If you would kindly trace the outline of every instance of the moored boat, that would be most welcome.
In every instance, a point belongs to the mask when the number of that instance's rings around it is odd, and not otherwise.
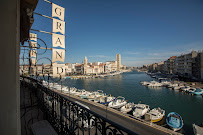
[[[175,112],[172,112],[168,114],[166,119],[166,123],[175,131],[176,131],[180,130],[183,126],[183,122],[182,118],[179,114]]]
[[[150,110],[149,105],[143,104],[135,104],[135,108],[133,112],[133,115],[136,117],[141,117],[145,115],[149,110],[149,108]]]
[[[159,108],[155,108],[149,111],[147,114],[151,116],[150,117],[151,122],[158,122],[162,120],[165,115],[165,110],[162,109],[158,107]]]
[[[127,113],[131,111],[133,109],[134,105],[134,103],[127,103],[127,104],[122,107],[121,107],[120,111],[123,113]]]
[[[203,135],[203,124],[200,125],[192,124],[193,128],[193,131],[195,135]]]
[[[195,88],[197,89],[193,91],[191,91],[191,94],[198,95],[199,95],[203,94],[203,90],[199,88]]]
[[[103,104],[109,104],[111,101],[115,100],[115,97],[110,96],[112,95],[106,95],[108,96],[104,96],[100,98],[100,103]],[[106,101],[105,102],[105,100],[106,100]]]
[[[118,97],[114,100],[109,103],[108,105],[109,107],[117,109],[120,108],[126,104],[127,104],[127,102],[124,97],[118,96],[120,97]]]
[[[80,97],[81,98],[86,99],[88,96],[92,94],[91,92],[87,91],[83,94],[79,95]]]
[[[96,98],[98,102],[98,97],[103,97],[104,95],[103,91],[101,90],[97,90],[99,91],[92,92],[92,94],[88,96],[87,97],[88,100],[93,101],[94,101]]]

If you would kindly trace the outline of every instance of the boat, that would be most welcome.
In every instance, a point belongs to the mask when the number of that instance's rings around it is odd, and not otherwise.
[[[193,127],[193,131],[195,135],[203,135],[203,124],[199,125],[194,124],[192,125]]]
[[[86,92],[78,96],[81,98],[85,99],[92,94],[91,92],[87,91]]]
[[[85,94],[87,92],[84,90],[77,90],[76,92],[72,93],[74,96],[79,96]]]
[[[149,105],[143,104],[137,104],[136,103],[135,108],[133,112],[133,115],[136,117],[141,117],[145,115],[149,110],[149,108],[150,110]]]
[[[98,90],[94,92],[93,91],[91,95],[87,96],[87,99],[91,101],[93,101],[98,97],[104,96],[104,94],[102,90]]]
[[[108,105],[109,107],[117,109],[120,108],[126,104],[127,104],[127,102],[124,97],[118,96],[115,100],[111,101]]]
[[[181,87],[183,88],[179,89],[185,92],[187,91],[192,87],[188,86],[184,86],[186,87]]]
[[[127,103],[127,104],[122,107],[121,107],[120,111],[123,113],[127,113],[131,111],[133,109],[134,105],[134,103]]]
[[[193,91],[191,91],[191,94],[198,95],[199,95],[203,94],[203,90],[199,88],[195,88],[197,89]]]
[[[146,114],[150,116],[151,123],[152,121],[153,123],[156,122],[158,122],[162,120],[165,115],[165,110],[162,109],[158,107],[159,108],[155,108],[151,110],[147,113]]]
[[[162,85],[163,86],[167,87],[167,86],[171,85],[171,82],[167,81],[161,81]]]
[[[163,84],[156,81],[152,81],[146,86],[151,87],[161,87],[162,85]]]
[[[63,91],[63,92],[68,94],[72,94],[78,91],[77,90],[75,87],[70,87]]]
[[[115,100],[115,97],[112,97],[111,95],[108,95],[101,98],[100,98],[100,102],[101,104],[109,104],[111,101]],[[105,98],[107,98],[105,99]],[[106,100],[106,101],[105,100]]]
[[[151,82],[144,81],[143,82],[139,82],[143,85],[149,85],[150,83]]]
[[[166,123],[175,131],[176,131],[180,130],[183,126],[183,122],[182,118],[179,114],[175,112],[172,112],[168,114],[166,119]]]
[[[94,97],[94,102],[97,103],[99,103],[101,98],[105,96],[104,95],[100,95],[102,96],[99,96],[95,98]]]
[[[190,93],[191,93],[196,90],[196,88],[192,88],[192,86],[190,89],[185,92]]]
[[[179,85],[176,83],[170,83],[172,84],[168,85],[168,88],[171,88],[177,86]]]

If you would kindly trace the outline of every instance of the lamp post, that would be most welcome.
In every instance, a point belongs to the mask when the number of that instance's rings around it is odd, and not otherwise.
[[[107,95],[105,98],[106,111],[106,119],[107,117]]]

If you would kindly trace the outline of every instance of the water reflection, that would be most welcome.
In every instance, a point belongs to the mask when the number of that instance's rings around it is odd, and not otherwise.
[[[152,90],[162,90],[162,87],[149,87],[145,86],[149,89]]]

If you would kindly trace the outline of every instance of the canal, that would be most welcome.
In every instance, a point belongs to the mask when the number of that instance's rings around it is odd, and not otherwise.
[[[123,96],[128,102],[132,102],[137,103],[139,102],[150,105],[151,110],[156,107],[160,107],[166,111],[166,116],[170,112],[175,112],[179,113],[182,117],[184,122],[184,126],[181,132],[185,134],[193,134],[192,127],[193,122],[197,124],[203,123],[203,98],[200,96],[193,96],[180,92],[176,91],[163,87],[155,89],[140,85],[140,81],[149,81],[154,80],[146,74],[135,70],[136,71],[120,74],[122,75],[111,76],[102,78],[86,79],[81,79],[75,80],[67,79],[62,82],[63,85],[71,86],[80,89],[84,89],[90,91],[102,90],[106,93],[116,97],[119,96]]]

